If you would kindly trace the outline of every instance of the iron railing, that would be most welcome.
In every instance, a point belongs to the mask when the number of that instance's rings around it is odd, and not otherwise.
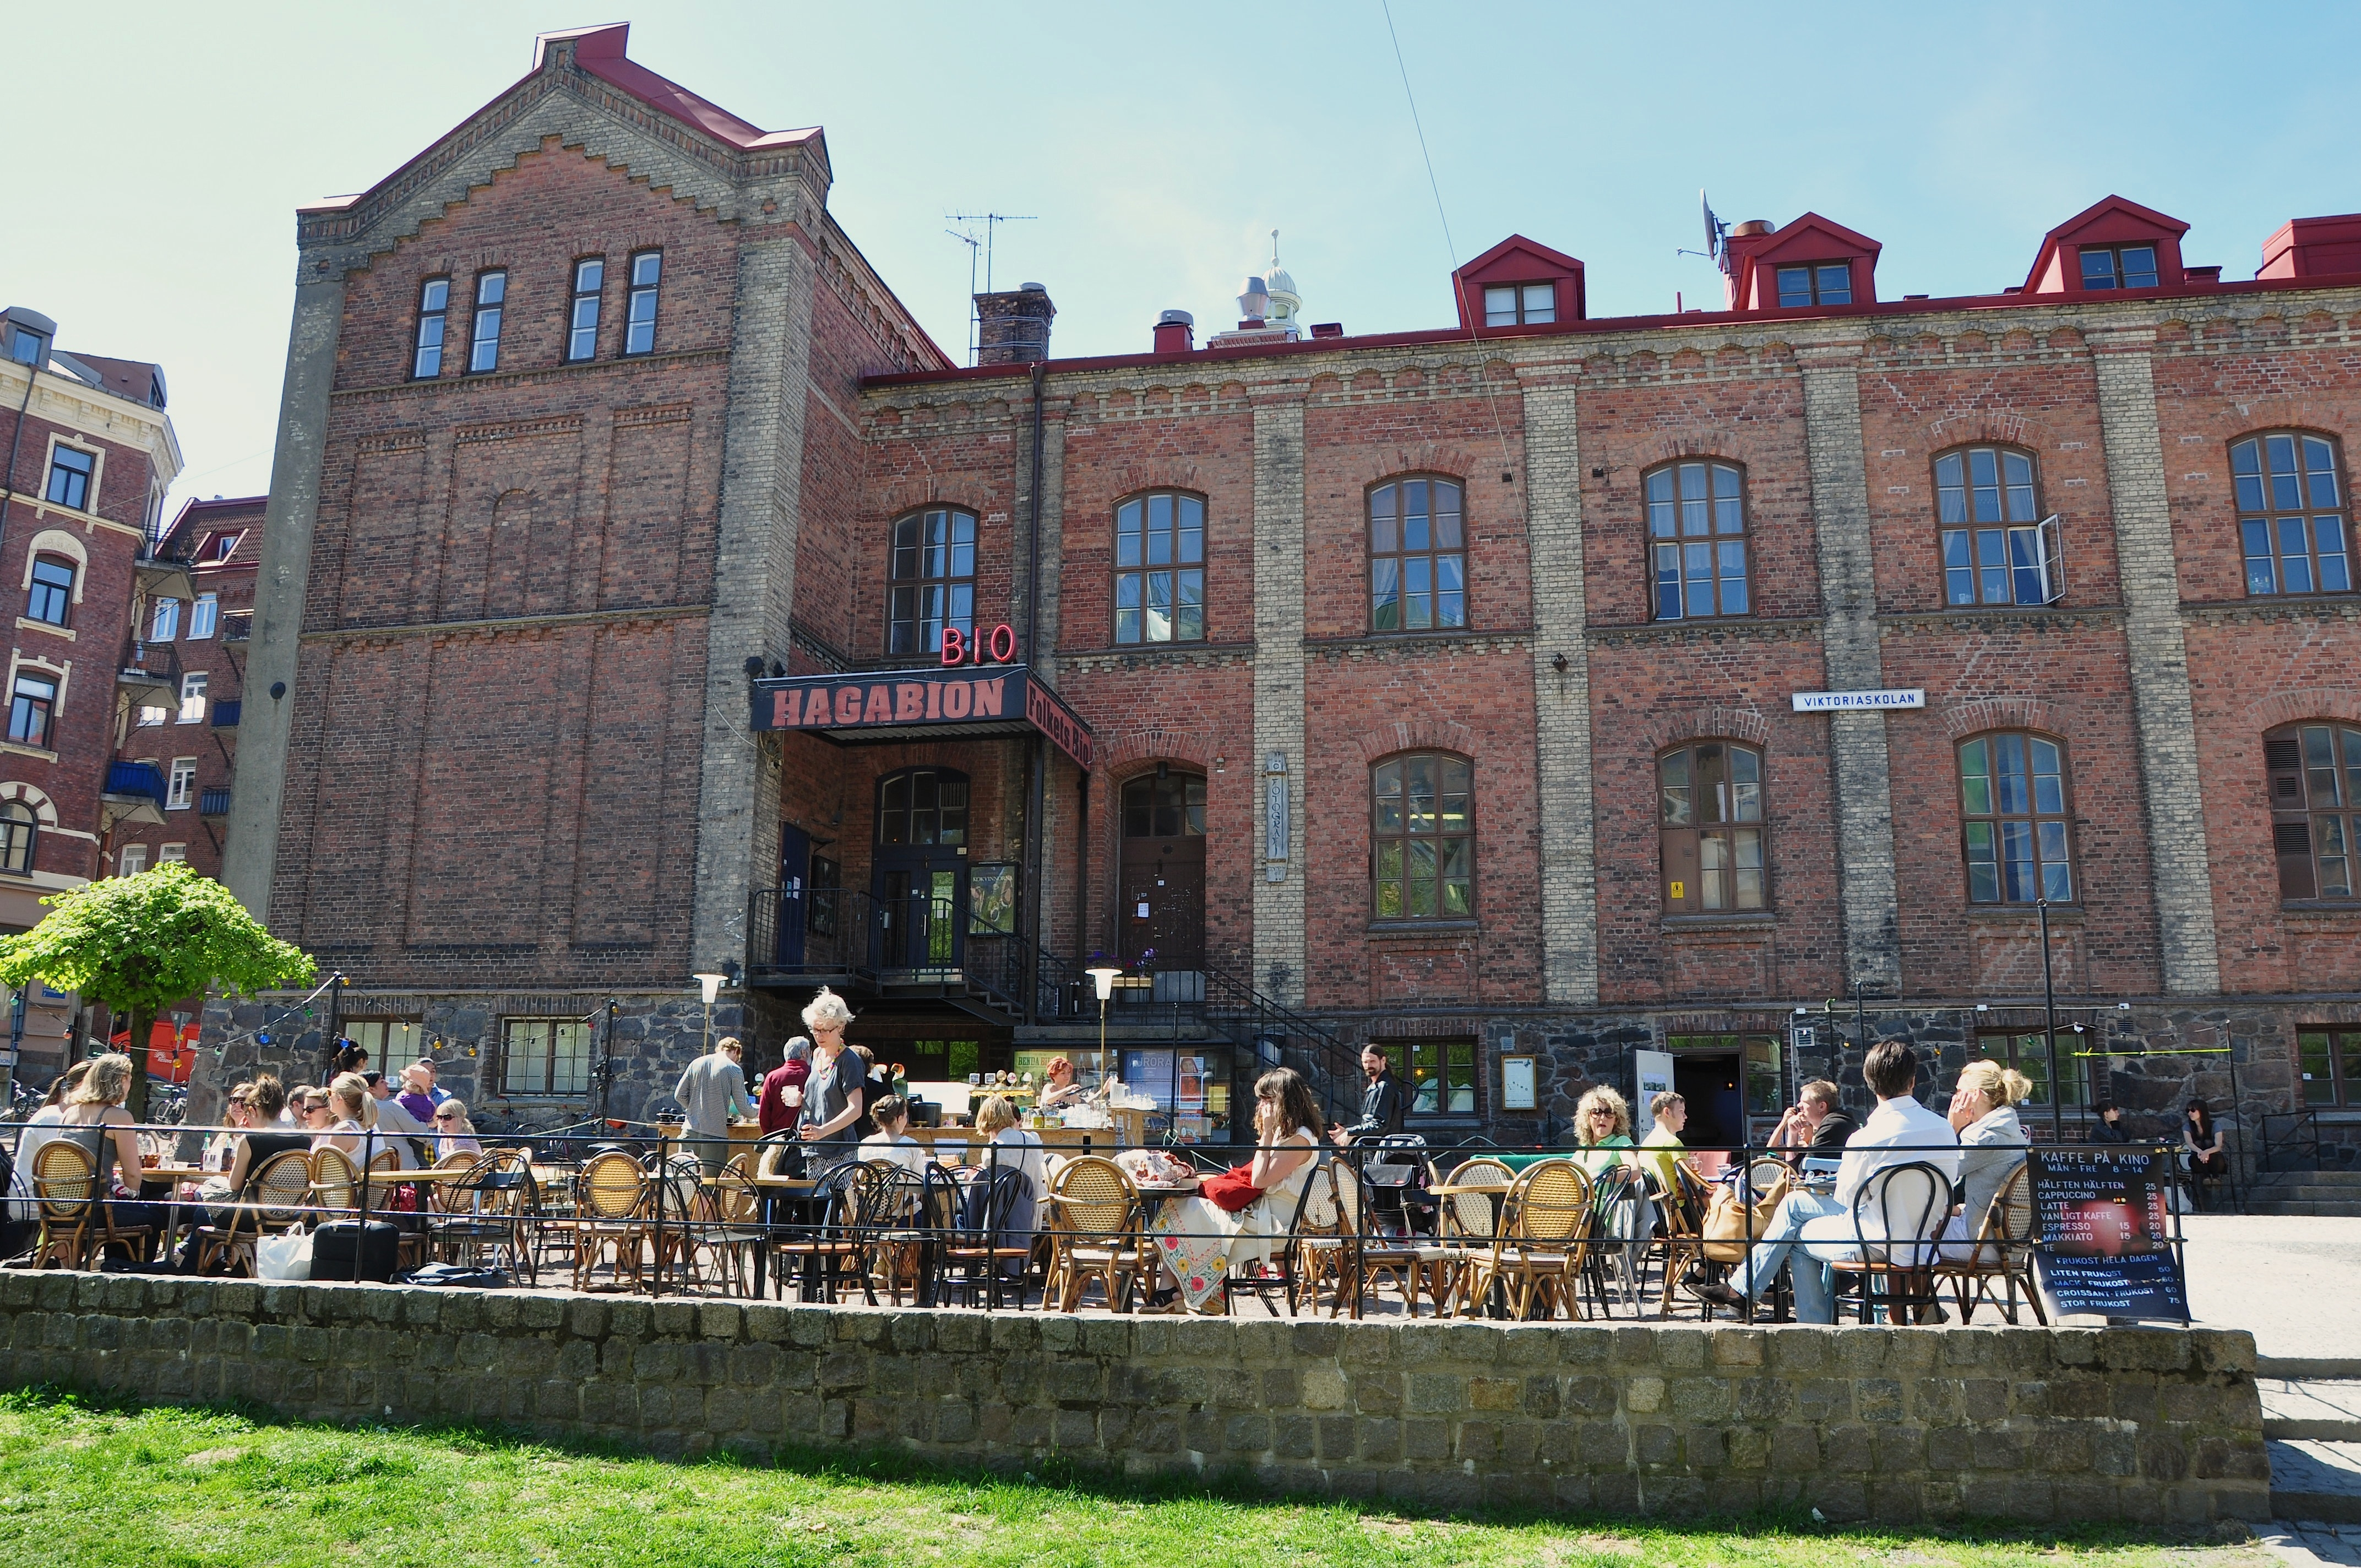
[[[216,699],[212,706],[211,724],[215,728],[235,728],[239,725],[242,712],[242,699],[233,698]]]
[[[232,792],[228,787],[204,788],[200,794],[200,815],[204,817],[225,817],[230,813]]]
[[[2277,1170],[2314,1171],[2320,1169],[2321,1139],[2317,1107],[2306,1107],[2292,1113],[2264,1113],[2259,1116],[2256,1167],[2257,1175]],[[2274,1136],[2274,1124],[2285,1124],[2285,1134]]]
[[[160,771],[154,762],[116,759],[109,762],[104,793],[108,795],[136,795],[152,799],[159,808],[165,805],[168,797],[167,785]]]

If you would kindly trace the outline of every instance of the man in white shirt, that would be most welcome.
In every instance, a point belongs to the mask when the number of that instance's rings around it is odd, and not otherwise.
[[[1834,1323],[1836,1304],[1829,1264],[1857,1251],[1852,1201],[1878,1172],[1894,1166],[1925,1162],[1956,1185],[1963,1158],[1949,1122],[1915,1100],[1916,1063],[1906,1041],[1889,1038],[1872,1047],[1865,1058],[1862,1076],[1880,1102],[1863,1125],[1848,1139],[1832,1197],[1792,1190],[1781,1202],[1749,1261],[1734,1269],[1728,1285],[1699,1286],[1698,1295],[1722,1305],[1738,1306],[1764,1288],[1784,1266],[1791,1273],[1798,1322]],[[1883,1235],[1884,1218],[1874,1202],[1864,1207],[1860,1226],[1866,1235]],[[1937,1197],[1932,1223],[1937,1234],[1949,1212],[1949,1189]]]

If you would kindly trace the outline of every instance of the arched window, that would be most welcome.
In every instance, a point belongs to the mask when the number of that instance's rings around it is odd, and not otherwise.
[[[933,509],[904,517],[894,523],[887,652],[891,654],[939,654],[945,629],[957,630],[965,637],[972,634],[976,553],[976,519],[969,512],[947,509]]]
[[[1156,492],[1126,499],[1116,509],[1113,593],[1115,641],[1119,644],[1202,641],[1206,635],[1203,584],[1204,505],[1199,497],[1179,492]]]
[[[2064,592],[2058,521],[2040,510],[2034,463],[2029,454],[2005,447],[1976,446],[1939,454],[1934,464],[1947,605],[2048,605]]]
[[[75,577],[75,565],[71,561],[58,556],[39,555],[31,564],[27,618],[61,628],[68,625]]]
[[[1418,477],[1387,481],[1369,491],[1370,627],[1379,632],[1464,627],[1466,623],[1466,573],[1462,522],[1462,486],[1448,478]]]
[[[1969,738],[1958,746],[1963,822],[1963,849],[1971,903],[1981,905],[2068,903],[2074,899],[2066,769],[2062,743],[2037,734],[2003,730]]]
[[[1474,917],[1473,882],[1472,766],[1467,759],[1446,753],[1408,753],[1389,758],[1374,765],[1371,774],[1372,811],[1373,916],[1379,919],[1464,919]]]
[[[1762,754],[1752,747],[1707,740],[1667,752],[1658,760],[1664,909],[1670,914],[1693,914],[1762,910],[1767,906]]]
[[[1202,775],[1174,773],[1168,772],[1161,775],[1145,775],[1128,782],[1123,789],[1123,834],[1126,839],[1202,837],[1205,831],[1206,781]]]
[[[2346,521],[2335,444],[2319,435],[2290,431],[2267,433],[2243,439],[2231,445],[2231,466],[2249,595],[2351,591],[2353,585]]]
[[[30,806],[20,801],[0,802],[0,872],[26,875],[32,870],[38,827],[38,817]]]
[[[1749,567],[1742,474],[1737,466],[1722,462],[1694,460],[1664,465],[1643,475],[1657,620],[1672,620],[1744,615],[1750,610]]]
[[[881,782],[875,841],[882,846],[965,846],[970,784],[965,774],[949,770],[916,769],[892,774]]]
[[[2361,830],[2361,729],[2348,724],[2322,722],[2290,726],[2272,731],[2264,738],[2274,839],[2282,896],[2289,899],[2356,900],[2361,894],[2356,884],[2355,833]]]

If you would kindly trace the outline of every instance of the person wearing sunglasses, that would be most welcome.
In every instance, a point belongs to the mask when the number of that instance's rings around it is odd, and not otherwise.
[[[481,1155],[482,1146],[470,1120],[465,1104],[455,1098],[447,1098],[434,1108],[433,1118],[435,1146],[434,1153],[437,1162],[455,1153]]]

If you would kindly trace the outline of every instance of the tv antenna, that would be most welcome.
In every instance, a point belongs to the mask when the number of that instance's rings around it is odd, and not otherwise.
[[[984,231],[980,237],[972,228],[945,230],[947,234],[968,247],[971,252],[970,310],[969,313],[971,365],[975,361],[980,323],[972,301],[977,291],[977,262],[981,255],[984,293],[992,291],[994,241],[999,223],[1038,220],[1035,214],[949,214],[946,220],[965,225],[982,224]]]

